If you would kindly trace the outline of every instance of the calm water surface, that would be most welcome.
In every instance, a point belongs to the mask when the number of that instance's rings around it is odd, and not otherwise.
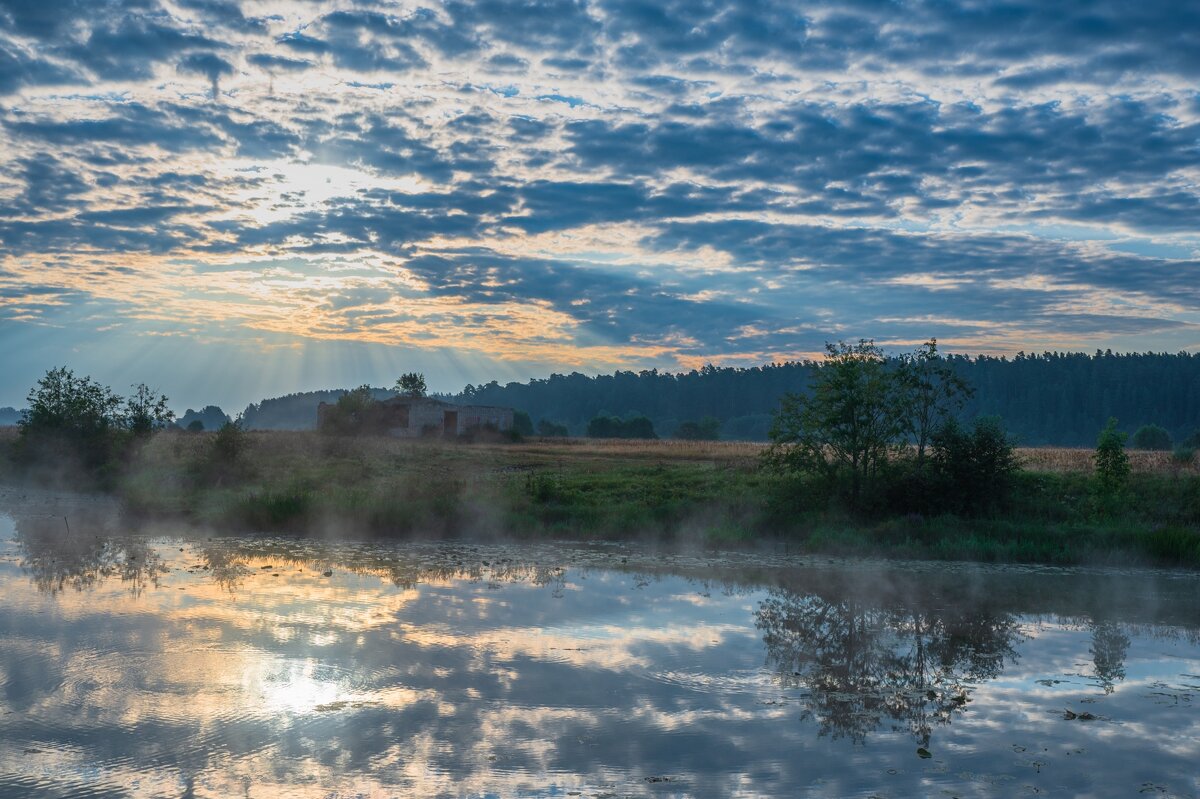
[[[412,544],[358,545],[270,539],[143,536],[73,508],[67,514],[45,504],[0,515],[0,796],[60,797],[727,796],[1200,796],[1200,578],[1185,574],[856,562],[769,555],[669,554],[631,546]]]

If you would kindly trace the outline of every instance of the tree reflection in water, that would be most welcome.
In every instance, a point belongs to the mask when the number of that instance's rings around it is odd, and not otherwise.
[[[817,721],[822,736],[846,737],[859,744],[887,723],[893,731],[906,731],[927,747],[935,727],[946,724],[971,701],[972,683],[998,677],[1007,661],[1017,660],[1016,645],[1022,637],[1016,616],[966,604],[925,608],[911,603],[885,607],[853,599],[773,590],[757,609],[755,623],[762,632],[769,665],[775,669],[783,686],[807,689],[805,717]]]
[[[1115,683],[1123,681],[1126,675],[1124,664],[1131,640],[1121,625],[1111,621],[1093,621],[1090,625],[1092,632],[1092,642],[1090,651],[1096,676],[1106,694],[1112,694],[1115,689]]]
[[[69,588],[78,591],[89,589],[110,578],[117,578],[128,586],[131,593],[138,597],[149,586],[157,587],[160,576],[168,570],[145,538],[137,535],[123,535],[112,530],[112,519],[101,516],[80,515],[70,520],[63,516],[24,516],[15,521],[17,541],[23,554],[22,567],[31,577],[39,592],[56,594]]]

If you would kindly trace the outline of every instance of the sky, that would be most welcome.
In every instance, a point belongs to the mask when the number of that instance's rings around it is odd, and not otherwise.
[[[814,356],[828,340],[867,337],[898,351],[935,336],[946,351],[998,354],[1045,350],[1200,351],[1200,5],[1174,2],[921,2],[753,0],[427,0],[388,2],[301,0],[0,0],[0,405],[21,406],[31,385],[48,368],[63,364],[121,390],[144,380],[182,407],[217,403],[229,409],[290,391],[392,382],[402,371],[423,371],[433,390],[456,391],[469,382],[522,380],[555,372],[758,364]]]

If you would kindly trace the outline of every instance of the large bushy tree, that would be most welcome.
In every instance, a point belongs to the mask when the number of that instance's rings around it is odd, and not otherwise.
[[[785,395],[771,431],[772,444],[767,453],[768,463],[786,471],[817,474],[832,482],[848,482],[851,505],[858,506],[864,490],[883,468],[892,454],[903,447],[910,424],[905,412],[906,385],[880,348],[871,340],[862,339],[855,343],[827,344],[824,362],[813,368],[808,393]]]
[[[123,398],[88,376],[78,376],[65,367],[50,369],[31,390],[27,398],[28,405],[20,421],[20,450],[26,461],[48,465],[58,460],[91,470],[112,466],[133,440],[146,438],[155,430],[170,424],[174,414],[168,409],[166,396],[158,394],[144,384],[137,385],[129,398]]]
[[[1147,424],[1139,428],[1133,435],[1132,444],[1134,449],[1163,451],[1170,450],[1172,446],[1172,437],[1166,429],[1156,424]]]

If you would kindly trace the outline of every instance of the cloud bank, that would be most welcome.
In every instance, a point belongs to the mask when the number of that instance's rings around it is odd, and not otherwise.
[[[0,346],[31,342],[46,365],[104,335],[117,350],[158,350],[168,383],[179,352],[208,348],[249,372],[263,352],[300,347],[322,361],[352,345],[425,367],[445,389],[475,379],[558,369],[750,363],[814,353],[829,338],[871,336],[898,348],[933,334],[951,349],[996,352],[1047,348],[1196,349],[1200,341],[1200,11],[1171,3],[795,3],[771,0],[513,0],[378,2],[0,0],[0,279]],[[343,373],[312,365],[304,379],[325,385]]]

